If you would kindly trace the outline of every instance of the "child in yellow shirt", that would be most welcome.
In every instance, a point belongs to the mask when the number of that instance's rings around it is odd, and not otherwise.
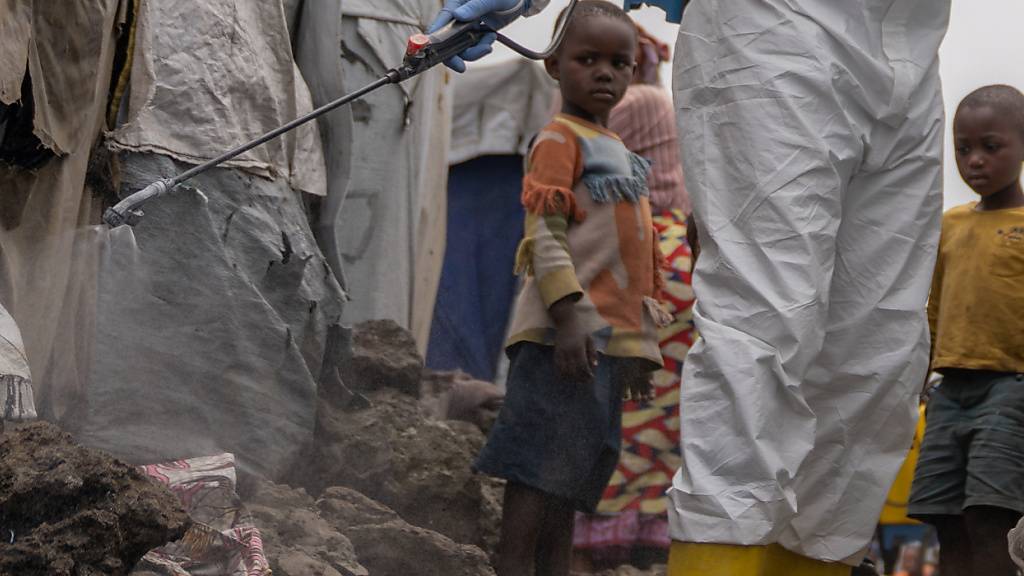
[[[943,374],[944,380],[929,402],[926,429],[910,498],[909,515],[937,527],[940,543],[940,564],[943,576],[1014,576],[1017,572],[1007,551],[1007,535],[1024,513],[1024,194],[1020,181],[1024,159],[1024,94],[1010,86],[989,86],[973,92],[960,104],[954,122],[956,157],[961,176],[981,198],[978,202],[952,209],[944,216],[940,249],[928,310],[933,340],[932,368]]]

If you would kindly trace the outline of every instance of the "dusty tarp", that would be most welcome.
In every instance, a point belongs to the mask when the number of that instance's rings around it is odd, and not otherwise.
[[[412,330],[421,346],[425,346],[443,257],[447,152],[450,101],[446,72],[439,68],[397,87],[386,87],[321,120],[328,162],[328,191],[317,227],[320,243],[337,275],[342,276],[353,303],[346,307],[345,320],[351,324],[369,319],[391,319]],[[297,58],[318,105],[372,82],[402,60],[407,37],[423,29],[441,6],[438,0],[329,0],[305,3],[297,29]]]
[[[28,64],[29,43],[31,35],[31,2],[27,0],[2,0],[0,4],[0,103],[11,104],[20,99],[22,80]]]
[[[18,327],[6,310],[0,304],[0,420],[28,420],[36,417],[30,371],[27,357]]]
[[[34,381],[36,406],[41,416],[59,421],[76,401],[87,380],[92,354],[96,272],[89,241],[91,233],[82,226],[93,218],[91,192],[84,186],[90,152],[102,131],[115,44],[115,30],[120,12],[118,0],[100,0],[89,2],[19,1],[0,3],[0,21],[5,29],[29,30],[26,52],[19,39],[24,39],[24,33],[15,37],[0,36],[0,50],[4,54],[26,54],[33,89],[33,130],[44,144],[63,154],[30,171],[0,164],[0,299],[20,329]],[[5,90],[24,79],[5,68],[2,73]]]
[[[301,447],[312,440],[318,384],[322,375],[332,371],[331,356],[343,304],[343,294],[316,245],[299,197],[284,179],[269,180],[234,169],[214,169],[183,188],[146,206],[146,216],[135,229],[117,228],[101,254],[96,325],[97,343],[90,385],[81,397],[80,410],[67,425],[81,443],[105,450],[132,463],[179,459],[228,452],[235,454],[241,470],[278,479],[293,463]],[[125,153],[121,158],[124,193],[185,167],[162,155]]]
[[[525,155],[532,138],[551,119],[552,103],[558,88],[539,64],[525,59],[517,59],[500,65],[471,67],[466,73],[456,77],[451,148],[448,163],[455,165],[477,157],[489,155]]]
[[[294,62],[284,8],[280,1],[237,2],[233,0],[206,0],[202,2],[142,1],[138,22],[128,110],[130,121],[111,136],[114,149],[160,153],[191,163],[200,163],[285,123],[312,109],[310,94]],[[315,123],[309,123],[278,139],[251,150],[226,164],[264,176],[284,176],[295,189],[316,195],[325,195],[325,172],[320,141]]]
[[[41,415],[74,432],[85,445],[102,448],[137,463],[232,451],[243,469],[275,477],[312,436],[317,384],[321,374],[334,370],[343,295],[313,239],[293,174],[275,169],[263,177],[235,168],[219,169],[193,182],[206,196],[187,188],[146,205],[147,216],[136,230],[88,226],[99,218],[86,175],[104,124],[117,31],[124,5],[114,0],[87,3],[33,2],[28,58],[36,100],[36,130],[58,119],[54,133],[72,136],[63,149],[70,153],[51,159],[35,172],[0,164],[0,298],[20,327],[36,388],[36,405]],[[292,72],[271,79],[293,88],[295,79],[283,9],[277,3],[238,3],[238,18],[224,13],[219,39],[251,35],[285,39],[287,65],[275,65],[230,51],[176,52],[166,57],[187,68],[222,71],[225,79],[249,78],[271,82],[264,67]],[[190,166],[165,155],[125,152],[120,159],[121,196]],[[254,120],[245,115],[272,102],[274,110],[295,109],[292,88],[271,93],[230,83],[234,119],[247,129]],[[217,110],[196,107],[191,116],[167,117],[166,134],[174,137],[218,122]],[[152,104],[134,90],[126,118]],[[184,18],[150,33],[164,38],[192,18]],[[269,5],[276,4],[278,17],[254,24],[246,15],[270,13]],[[163,88],[183,79],[156,75],[154,82]],[[101,175],[88,181],[109,185],[111,178]],[[184,150],[190,158],[203,157],[204,151]],[[247,52],[241,40],[235,52]]]

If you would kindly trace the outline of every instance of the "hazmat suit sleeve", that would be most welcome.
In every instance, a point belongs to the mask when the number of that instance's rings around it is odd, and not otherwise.
[[[524,178],[522,200],[527,213],[524,238],[517,253],[517,270],[535,276],[545,308],[566,297],[582,298],[583,290],[578,279],[568,245],[568,231],[573,221],[581,221],[586,217],[576,205],[573,187],[582,172],[582,157],[578,142],[570,129],[555,124],[541,132],[531,152],[527,173]]]

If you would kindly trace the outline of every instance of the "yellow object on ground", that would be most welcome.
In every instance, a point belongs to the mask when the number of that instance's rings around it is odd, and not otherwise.
[[[777,545],[763,546],[742,546],[715,544],[672,542],[667,576],[849,576],[852,567],[844,564],[822,562],[795,554]]]
[[[887,497],[880,520],[881,525],[899,525],[918,524],[918,522],[907,517],[907,509],[913,479],[926,426],[925,417],[925,405],[919,407],[920,415],[912,447]]]

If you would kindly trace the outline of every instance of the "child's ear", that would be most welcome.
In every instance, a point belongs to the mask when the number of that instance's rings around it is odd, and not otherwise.
[[[549,76],[555,80],[560,81],[560,71],[557,54],[556,54],[544,60],[545,69]]]

